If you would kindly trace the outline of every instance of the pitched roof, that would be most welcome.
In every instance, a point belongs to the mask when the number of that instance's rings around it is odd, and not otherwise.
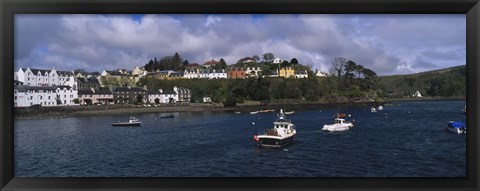
[[[212,60],[210,61],[208,61],[203,64],[205,65],[215,65],[219,63],[218,61]]]
[[[60,86],[56,86],[55,89],[59,88],[62,89],[67,89],[68,90],[72,88],[72,87],[64,85],[58,85]]]
[[[147,91],[139,87],[117,87],[112,91],[133,91],[138,92],[138,91],[142,92],[146,92]]]
[[[172,90],[163,90],[162,93],[159,94],[176,94],[176,92]]]
[[[29,90],[48,90],[55,91],[55,88],[50,86],[17,86],[16,84],[15,89],[20,92],[25,92]]]

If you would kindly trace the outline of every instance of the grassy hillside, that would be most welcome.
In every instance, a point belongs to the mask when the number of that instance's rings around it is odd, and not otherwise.
[[[401,75],[385,76],[379,77],[379,82],[380,86],[384,92],[386,97],[404,98],[412,95],[418,90],[423,96],[432,97],[465,97],[466,91],[466,66],[464,65],[449,68],[431,71],[405,75]]]

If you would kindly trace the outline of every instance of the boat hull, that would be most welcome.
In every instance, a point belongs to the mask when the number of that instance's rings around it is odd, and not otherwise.
[[[259,136],[258,139],[258,146],[261,147],[282,147],[291,144],[295,142],[295,135],[288,137],[281,139],[281,138],[266,136],[265,137]]]
[[[141,122],[135,123],[130,123],[126,122],[128,123],[113,123],[112,126],[140,126],[141,124]]]
[[[461,134],[466,133],[466,129],[456,128],[450,127],[448,127],[445,129],[451,132],[458,133],[456,134]]]
[[[323,125],[325,126],[321,129],[324,131],[328,131],[330,132],[337,131],[346,131],[353,127],[353,125]]]

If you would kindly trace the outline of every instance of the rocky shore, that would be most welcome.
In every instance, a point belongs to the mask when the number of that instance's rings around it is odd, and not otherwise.
[[[155,107],[150,107],[131,105],[101,105],[79,106],[53,107],[29,108],[15,108],[14,112],[15,119],[36,119],[55,118],[76,117],[99,116],[131,115],[150,113],[186,112],[218,111],[239,111],[243,113],[245,112],[256,111],[264,109],[276,109],[274,110],[284,109],[287,111],[296,110],[294,111],[335,108],[361,106],[370,106],[376,104],[372,102],[351,102],[349,103],[271,103],[267,105],[251,104],[238,105],[234,107],[225,107],[221,104],[197,104],[175,105],[166,105]]]

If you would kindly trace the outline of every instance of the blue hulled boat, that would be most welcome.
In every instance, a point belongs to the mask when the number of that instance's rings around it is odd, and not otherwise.
[[[446,130],[460,134],[466,133],[467,129],[465,128],[467,128],[465,123],[460,121],[449,121],[451,122],[447,122],[447,125]]]

